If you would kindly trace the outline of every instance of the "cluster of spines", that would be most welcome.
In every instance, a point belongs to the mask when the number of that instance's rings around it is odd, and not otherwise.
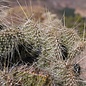
[[[4,29],[6,30],[2,30],[0,33],[0,46],[1,50],[0,48],[0,54],[2,54],[2,55],[6,53],[6,52],[10,52],[8,51],[12,50],[12,48],[13,48],[17,45],[15,44],[21,40],[22,37],[23,39],[23,36],[21,32],[16,29]]]

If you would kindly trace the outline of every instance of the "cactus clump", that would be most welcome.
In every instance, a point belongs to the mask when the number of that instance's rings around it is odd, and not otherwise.
[[[53,80],[53,82],[46,76],[46,77],[42,74],[43,76],[40,77],[39,75],[40,70],[37,71],[37,73],[33,74],[27,71],[31,69],[26,70],[28,69],[25,67],[24,66],[25,70],[18,69],[16,73],[14,73],[14,76],[12,75],[14,77],[12,81],[13,81],[13,84],[11,85],[21,84],[28,86],[48,86],[52,86],[50,83],[54,84],[52,85],[55,86],[55,85],[58,86],[59,84],[62,86],[79,86],[79,82],[78,82],[80,79],[81,66],[74,63],[74,59],[79,55],[81,55],[81,54],[85,48],[85,46],[75,30],[66,28],[62,23],[61,20],[58,19],[56,15],[54,15],[49,12],[43,13],[42,16],[44,18],[43,22],[39,22],[33,21],[34,19],[35,18],[29,19],[27,12],[25,14],[23,11],[23,13],[27,19],[23,19],[26,20],[16,28],[14,27],[16,26],[11,26],[12,29],[4,29],[0,31],[0,46],[1,64],[3,65],[5,64],[2,64],[3,58],[6,59],[3,61],[11,62],[13,64],[21,61],[22,62],[29,62],[35,64],[35,67],[48,72],[50,76]],[[26,8],[25,7],[22,7],[24,12],[24,9],[26,12]],[[45,84],[48,78],[48,84],[49,85]],[[39,83],[37,82],[36,84],[36,81],[39,81],[39,78],[41,82]],[[16,62],[12,62],[14,60],[12,59],[16,60]],[[37,18],[38,21],[41,19]],[[20,11],[22,9],[19,9],[19,13]],[[32,61],[36,60],[35,61],[35,62]],[[19,81],[18,83],[16,82]],[[37,57],[37,61],[36,59]],[[11,60],[8,60],[9,59]],[[49,81],[50,80],[50,82]]]

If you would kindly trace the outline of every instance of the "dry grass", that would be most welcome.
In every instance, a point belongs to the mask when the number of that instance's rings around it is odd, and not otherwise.
[[[6,23],[14,26],[17,25],[17,26],[25,22],[29,19],[36,21],[34,22],[41,21],[41,23],[44,19],[44,17],[42,16],[45,11],[45,9],[43,7],[39,6],[30,6],[32,7],[28,6],[29,7],[25,6],[22,6],[22,8],[18,6],[15,7],[11,8],[10,8],[7,13],[7,14],[4,19],[3,21]]]

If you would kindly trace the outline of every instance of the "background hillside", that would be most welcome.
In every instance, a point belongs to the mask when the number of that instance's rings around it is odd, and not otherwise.
[[[50,9],[51,9],[55,12],[57,12],[58,9],[62,9],[66,7],[75,9],[75,13],[79,13],[82,17],[86,17],[86,0],[26,0],[24,1],[27,2],[28,5],[30,1],[33,3],[31,4],[40,4],[45,6],[49,8]],[[17,0],[10,0],[11,2],[9,4],[12,6],[18,5],[19,4],[15,1]],[[24,0],[18,0],[22,5],[24,5],[26,4],[22,1]],[[2,4],[8,5],[8,3],[3,3],[0,2]]]

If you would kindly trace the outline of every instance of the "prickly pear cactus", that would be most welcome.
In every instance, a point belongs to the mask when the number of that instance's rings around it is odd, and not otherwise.
[[[82,71],[76,66],[75,68],[75,65],[77,64],[73,63],[73,59],[78,55],[80,55],[80,54],[84,48],[81,38],[78,35],[76,31],[72,30],[69,29],[64,26],[63,25],[61,21],[56,16],[51,14],[50,12],[47,12],[42,15],[46,19],[42,22],[36,22],[29,19],[25,20],[25,22],[21,25],[19,27],[15,28],[12,26],[13,27],[9,27],[13,29],[8,29],[8,26],[7,28],[0,31],[0,52],[1,58],[0,56],[1,61],[0,61],[3,66],[4,64],[11,62],[13,65],[12,58],[16,60],[15,64],[18,62],[24,62],[28,64],[28,62],[33,63],[34,66],[35,64],[35,67],[48,72],[49,74],[48,76],[46,75],[41,74],[39,69],[36,73],[34,71],[30,72],[30,69],[25,68],[27,67],[22,67],[25,69],[16,69],[16,72],[8,71],[11,73],[12,73],[11,76],[7,76],[7,75],[11,75],[9,73],[3,75],[1,70],[1,75],[4,76],[4,75],[7,77],[5,78],[2,77],[0,81],[1,85],[3,85],[3,83],[7,86],[11,85],[14,86],[18,85],[23,86],[60,86],[58,85],[65,86],[79,86],[79,82],[78,82],[80,79],[79,75],[79,71]],[[9,80],[9,77],[10,77],[12,76],[12,80]],[[2,64],[2,62],[4,58],[4,63]],[[38,57],[37,59],[36,61],[36,57]],[[45,71],[44,74],[46,74]],[[52,77],[53,81],[51,79]],[[5,62],[6,61],[7,61],[6,63]],[[77,74],[78,72],[78,76]]]
[[[28,29],[26,28],[27,29],[22,28],[24,29],[17,28],[13,29],[15,28],[6,28],[0,31],[0,58],[1,56],[0,60],[1,58],[0,62],[2,63],[3,61],[3,64],[0,64],[3,66],[4,64],[8,65],[19,62],[22,61],[20,62],[26,61],[32,63],[36,60],[36,57],[38,57],[40,52],[41,52],[39,47],[36,41],[37,40],[36,37],[37,39],[36,34],[36,28],[34,27],[35,26],[30,24]],[[29,57],[29,61],[28,59]]]

